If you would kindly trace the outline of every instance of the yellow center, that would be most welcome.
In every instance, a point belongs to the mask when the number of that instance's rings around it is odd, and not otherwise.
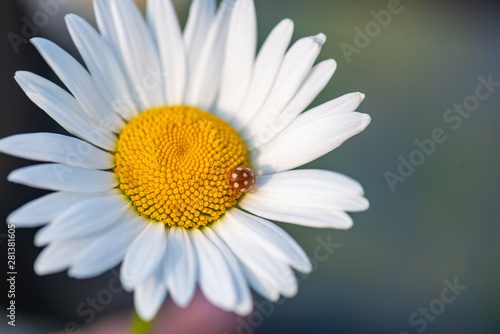
[[[187,228],[203,226],[218,219],[230,207],[235,206],[241,194],[230,186],[227,171],[238,166],[248,166],[248,157],[247,148],[237,133],[227,123],[212,115],[199,109],[185,106],[172,106],[147,110],[128,123],[119,136],[117,144],[115,173],[118,174],[120,187],[141,215],[170,226],[175,225]]]

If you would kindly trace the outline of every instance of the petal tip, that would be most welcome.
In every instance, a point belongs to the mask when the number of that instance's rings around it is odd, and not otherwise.
[[[242,316],[242,317],[247,316],[252,312],[254,308],[253,306],[253,302],[248,302],[237,306],[234,311],[237,315]]]
[[[80,276],[79,278],[78,271],[74,269],[76,268],[71,267],[73,268],[70,268],[67,272],[68,277],[74,278],[77,279],[81,278]]]
[[[337,62],[333,59],[328,59],[324,61],[325,65],[326,63],[327,65],[331,72],[332,70],[334,73],[337,68]]]
[[[6,144],[6,139],[8,138],[3,138],[1,139],[0,140],[0,153],[9,154],[6,151],[6,150],[8,146],[8,141]]]
[[[325,34],[321,33],[318,34],[312,37],[315,42],[321,47],[326,42],[327,36]]]
[[[137,313],[142,320],[146,322],[150,322],[155,316],[157,312],[157,310],[152,309],[148,307],[147,309],[142,307],[138,307],[136,304],[136,309]]]
[[[367,114],[363,114],[363,121],[362,125],[363,131],[371,122],[371,116]]]
[[[56,271],[47,266],[47,265],[40,260],[40,254],[37,259],[35,261],[33,266],[34,270],[35,273],[39,276],[44,276],[55,273]]]
[[[369,209],[370,207],[370,203],[368,199],[364,197],[361,197],[360,200],[360,206],[358,212],[363,211],[365,211]],[[364,191],[363,192],[364,194]]]
[[[15,225],[17,223],[16,218],[16,213],[15,211],[11,213],[7,216],[6,221],[6,223],[9,225],[13,224]]]
[[[25,73],[30,73],[27,71],[23,70],[19,70],[15,72],[14,77],[15,79],[23,76],[27,74]]]
[[[31,87],[29,83],[29,78],[34,75],[34,74],[28,71],[21,70],[15,72],[14,79],[22,89],[28,92],[35,92]]]
[[[281,19],[283,20],[279,23],[283,25],[288,29],[293,28],[294,26],[294,22],[293,20],[289,18],[284,18],[286,19]]]
[[[20,172],[19,170],[15,170],[8,174],[7,179],[9,182],[18,183],[20,182],[20,178],[19,177]]]
[[[73,29],[75,25],[79,24],[82,21],[84,21],[81,17],[73,13],[69,13],[64,16],[64,19],[68,28],[69,29]]]
[[[313,268],[312,265],[311,261],[310,261],[309,257],[306,257],[307,260],[302,263],[301,268],[300,267],[299,271],[305,274],[309,274],[311,273]]]
[[[42,247],[48,245],[49,241],[47,239],[44,235],[37,234],[35,237],[34,241],[34,245],[37,247]]]
[[[352,218],[351,219],[349,215],[350,220],[346,221],[344,225],[334,227],[335,229],[342,230],[348,230],[352,228],[354,224]]]
[[[34,37],[29,40],[30,42],[31,43],[36,47],[40,45],[41,44],[45,43],[47,40],[41,37]]]

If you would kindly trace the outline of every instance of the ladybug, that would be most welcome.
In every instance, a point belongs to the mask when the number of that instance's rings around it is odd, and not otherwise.
[[[229,183],[232,188],[237,192],[244,193],[249,191],[254,188],[256,179],[254,171],[248,167],[238,167],[232,168],[229,172]]]

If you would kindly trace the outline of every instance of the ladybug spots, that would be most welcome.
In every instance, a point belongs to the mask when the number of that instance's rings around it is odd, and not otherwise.
[[[242,193],[247,192],[254,188],[255,184],[255,174],[251,168],[245,167],[239,167],[229,170],[229,182],[232,188],[237,191]]]

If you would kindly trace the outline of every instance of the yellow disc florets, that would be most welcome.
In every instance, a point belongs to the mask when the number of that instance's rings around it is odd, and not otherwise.
[[[235,206],[241,193],[231,187],[228,178],[228,170],[238,166],[248,166],[248,157],[247,148],[235,130],[219,118],[196,108],[181,106],[156,108],[146,111],[128,123],[119,136],[117,144],[115,173],[119,176],[120,188],[130,200],[141,215],[170,226],[175,225],[187,228],[203,226],[216,220],[230,207]]]

